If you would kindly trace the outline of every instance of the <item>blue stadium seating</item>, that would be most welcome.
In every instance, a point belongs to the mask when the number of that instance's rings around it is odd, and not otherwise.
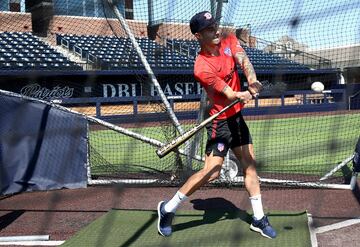
[[[91,58],[96,58],[102,69],[116,70],[127,69],[143,69],[144,67],[141,62],[141,60],[131,43],[130,39],[122,37],[86,36],[62,35],[57,35],[57,44],[65,46],[70,50],[80,55],[83,59],[87,59],[94,62]],[[192,59],[175,51],[160,45],[153,41],[147,38],[137,38],[137,41],[147,59],[147,60],[151,67],[165,69],[190,69],[193,65]]]
[[[36,37],[30,33],[12,32],[0,32],[0,70],[82,70],[82,67],[72,62]]]
[[[253,65],[256,71],[267,71],[272,72],[280,70],[284,72],[298,72],[307,71],[310,69],[305,66],[295,62],[281,57],[276,55],[267,53],[258,49],[247,47],[243,47]],[[195,58],[195,57],[198,52],[200,48],[198,42],[195,40],[173,39],[168,39],[167,42],[173,49],[178,50],[182,50],[188,53],[189,57]]]
[[[131,43],[130,39],[122,37],[116,37],[85,35],[82,36],[57,34],[57,45],[62,45],[80,55],[84,59],[100,65],[100,69],[116,70],[127,69],[142,69],[144,68],[138,55]],[[199,50],[198,42],[194,40],[172,39],[167,39],[167,47],[161,45],[147,38],[137,38],[138,45],[139,44],[151,67],[159,69],[188,70],[192,70],[195,57]],[[260,50],[254,48],[244,47],[245,50],[254,66],[257,71],[266,71],[270,73],[277,71],[301,73],[309,70],[309,68],[293,61],[283,58],[273,54],[266,53]]]

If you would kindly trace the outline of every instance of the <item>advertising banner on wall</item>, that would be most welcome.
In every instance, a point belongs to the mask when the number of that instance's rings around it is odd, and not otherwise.
[[[98,97],[109,98],[113,97],[124,98],[143,96],[157,96],[158,92],[152,83],[145,80],[147,79],[140,80],[134,76],[130,75],[111,75],[91,76],[85,74],[81,75],[62,75],[58,76],[48,75],[39,76],[34,78],[25,76],[14,76],[0,77],[0,89],[2,89],[18,93],[27,96],[47,100],[86,97]],[[203,89],[199,83],[195,81],[192,75],[186,76],[168,76],[157,78],[166,96],[200,95]]]

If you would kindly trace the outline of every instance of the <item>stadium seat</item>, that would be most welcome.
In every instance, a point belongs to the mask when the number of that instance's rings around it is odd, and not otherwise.
[[[69,35],[57,35],[57,44],[61,43],[60,40],[64,39],[74,46],[79,47],[82,59],[88,59],[90,53],[98,59],[103,69],[119,69],[124,68],[125,63],[134,68],[144,68],[139,59],[137,54],[132,46],[130,39],[124,37],[102,36],[87,35],[83,36]],[[156,66],[160,68],[177,68],[192,69],[194,63],[194,59],[199,50],[199,46],[196,40],[170,39],[167,40],[167,47],[161,45],[147,38],[136,38],[143,52],[151,66]],[[280,69],[295,70],[307,70],[308,68],[293,61],[249,47],[244,48],[255,68],[270,70]],[[121,66],[115,65],[111,65],[118,63],[118,58],[123,61]]]
[[[0,32],[0,56],[2,59],[1,61],[5,62],[1,69],[7,69],[11,70],[16,69],[22,70],[33,69],[47,69],[52,67],[47,63],[51,63],[55,58],[60,57],[68,61],[64,56],[57,52],[38,38],[30,33],[12,32]],[[78,69],[83,67],[75,65],[73,65]]]

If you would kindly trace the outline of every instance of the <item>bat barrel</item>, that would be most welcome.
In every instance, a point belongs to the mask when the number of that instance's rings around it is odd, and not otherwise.
[[[163,157],[182,144],[186,141],[192,136],[200,129],[204,126],[204,125],[205,124],[197,126],[196,127],[184,133],[183,135],[179,136],[170,142],[164,145],[163,146],[156,150],[156,154],[161,158]]]
[[[161,158],[168,154],[169,153],[183,143],[193,136],[195,133],[205,127],[207,123],[211,122],[212,120],[216,118],[222,113],[240,101],[241,100],[237,99],[217,113],[210,117],[205,120],[197,126],[196,126],[175,139],[156,150],[156,154]]]
[[[157,154],[159,158],[161,158],[167,155],[168,153],[172,151],[172,149],[157,149],[156,151],[156,155]]]

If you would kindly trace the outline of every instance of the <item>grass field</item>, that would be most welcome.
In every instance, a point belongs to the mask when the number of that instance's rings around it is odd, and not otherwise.
[[[360,113],[350,114],[319,116],[313,116],[260,120],[248,120],[247,123],[251,131],[257,159],[261,164],[261,171],[281,173],[299,173],[316,175],[323,174],[347,157],[352,154],[357,140],[360,134]],[[91,131],[90,140],[92,148],[102,157],[101,161],[92,160],[92,166],[93,173],[117,170],[133,172],[154,170],[161,171],[172,169],[175,155],[171,154],[160,160],[155,153],[155,148],[149,145],[109,130]],[[165,142],[164,134],[160,126],[130,129],[135,132]],[[199,169],[201,164],[195,164],[195,169]],[[194,125],[188,125],[184,128],[190,128]]]

